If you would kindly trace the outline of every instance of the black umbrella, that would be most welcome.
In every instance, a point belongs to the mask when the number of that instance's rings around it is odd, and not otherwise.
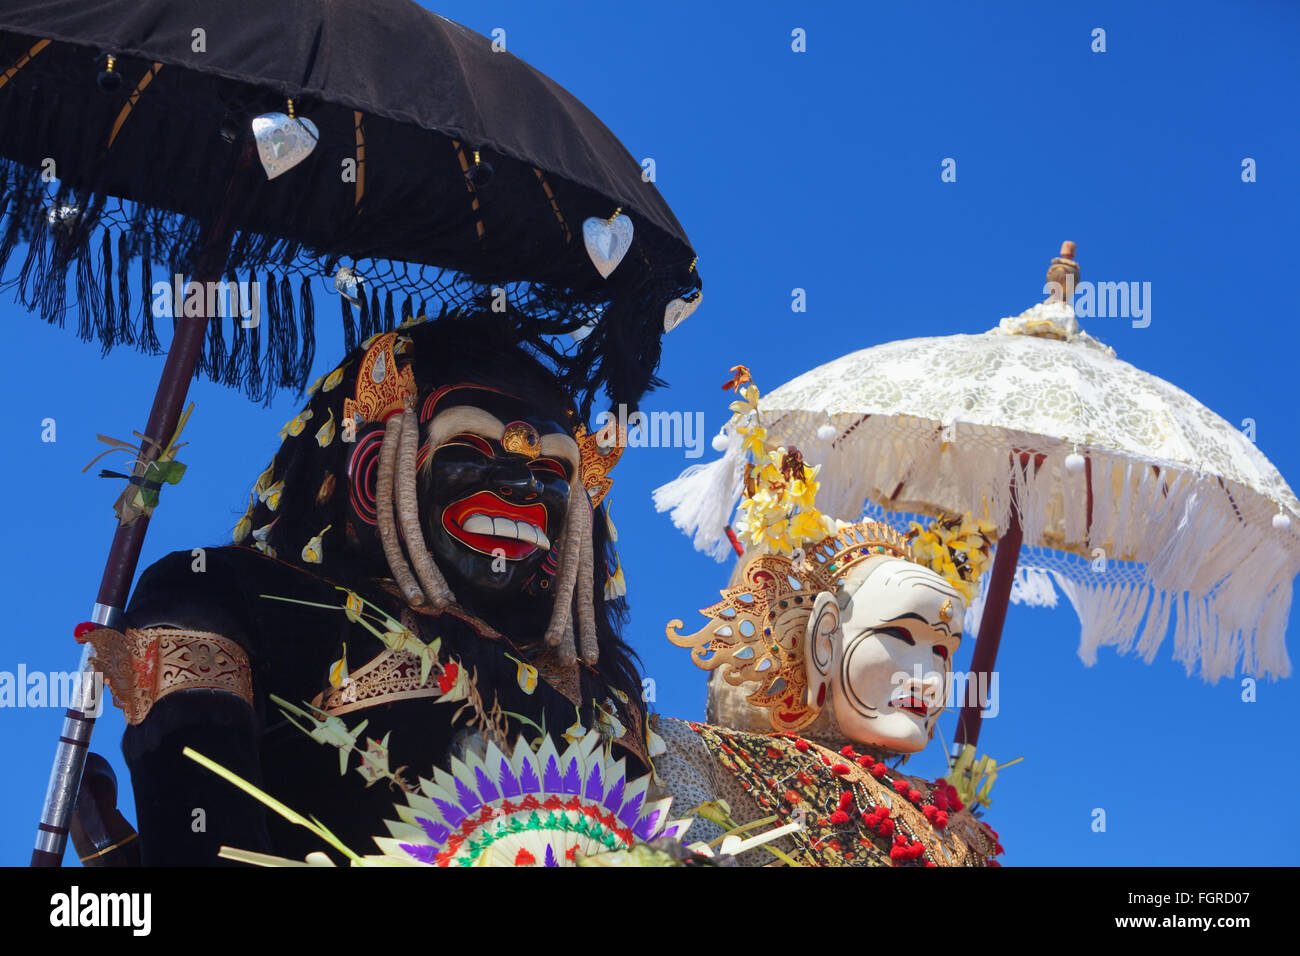
[[[338,289],[347,347],[411,315],[475,305],[507,312],[519,338],[547,355],[587,416],[599,392],[633,407],[656,380],[661,335],[699,303],[694,251],[668,206],[615,136],[570,94],[489,40],[405,0],[216,0],[200,5],[157,0],[11,0],[0,14],[0,279],[26,307],[61,325],[73,314],[81,338],[160,352],[155,325],[160,297],[175,316],[172,342],[133,478],[137,485],[175,430],[189,380],[197,372],[268,401],[275,387],[303,388],[314,354],[312,282]],[[76,710],[68,711],[33,862],[58,865],[92,722]],[[118,527],[92,617],[97,625],[114,626],[127,597],[148,519],[145,514]],[[208,288],[240,296],[240,282],[266,290],[255,320],[245,299],[224,320]]]

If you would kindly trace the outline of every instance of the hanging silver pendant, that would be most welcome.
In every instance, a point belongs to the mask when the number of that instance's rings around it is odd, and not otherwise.
[[[698,290],[687,298],[676,297],[666,305],[664,316],[664,333],[670,332],[678,325],[692,314],[698,308],[702,301],[702,290]]]
[[[358,275],[349,266],[341,266],[337,271],[334,278],[334,289],[355,306],[360,306],[360,287],[365,278]]]
[[[584,243],[590,258],[602,277],[607,278],[617,267],[629,249],[633,238],[633,224],[626,215],[616,215],[611,221],[593,217],[586,219],[583,224]]]
[[[269,179],[274,179],[305,160],[315,148],[318,140],[318,130],[314,123],[304,117],[291,117],[279,111],[256,116],[252,121],[252,128],[257,145],[259,158]]]

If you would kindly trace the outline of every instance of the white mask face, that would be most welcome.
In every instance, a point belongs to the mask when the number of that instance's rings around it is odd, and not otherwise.
[[[951,659],[960,643],[964,606],[963,598],[937,574],[914,563],[894,558],[879,558],[851,573],[845,585],[852,597],[842,612],[831,593],[818,595],[808,632],[809,693],[815,702],[819,695],[829,694],[839,728],[849,739],[905,753],[919,752],[926,746],[951,686]]]

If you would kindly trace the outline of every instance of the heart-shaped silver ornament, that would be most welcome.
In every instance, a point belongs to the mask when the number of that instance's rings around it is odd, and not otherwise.
[[[311,120],[301,117],[291,117],[279,111],[256,116],[252,121],[252,129],[257,145],[259,158],[269,180],[278,177],[303,161],[314,149],[318,140],[318,129]]]
[[[355,306],[360,306],[361,284],[365,279],[357,275],[349,266],[342,266],[337,270],[334,280],[334,289]]]
[[[593,217],[586,219],[583,224],[584,243],[590,258],[598,272],[606,279],[615,270],[629,249],[633,238],[633,224],[626,215],[616,215],[611,221]]]
[[[664,329],[665,333],[671,332],[674,328],[691,315],[698,308],[702,301],[702,290],[697,290],[694,294],[685,299],[678,297],[669,302],[665,308],[664,317]]]

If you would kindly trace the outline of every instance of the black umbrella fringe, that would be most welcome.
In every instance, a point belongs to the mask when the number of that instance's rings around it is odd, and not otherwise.
[[[52,187],[31,167],[0,159],[0,287],[47,322],[64,327],[69,309],[76,308],[77,337],[98,343],[104,354],[123,344],[146,354],[163,354],[157,320],[184,313],[186,286],[176,301],[174,276],[190,277],[201,228],[192,218],[163,210],[140,208],[100,194]],[[645,269],[618,269],[594,291],[523,282],[507,283],[508,314],[518,340],[547,362],[588,421],[598,395],[634,411],[644,393],[664,383],[657,376],[665,305],[675,296],[687,296],[700,286],[697,274],[682,267],[650,267],[663,256],[649,255],[639,233],[627,257],[641,259]],[[315,355],[315,323],[312,282],[331,276],[344,259],[315,253],[296,242],[253,233],[237,233],[228,256],[222,299],[232,313],[209,323],[195,374],[242,391],[254,401],[269,403],[279,388],[304,392]],[[340,295],[343,338],[348,352],[372,336],[433,308],[445,312],[498,311],[494,284],[431,267],[369,260],[353,268],[366,279],[355,306]],[[253,306],[243,290],[260,290],[257,322],[242,321]],[[590,334],[575,344],[569,334],[590,325]],[[585,258],[585,251],[576,244],[566,254]],[[167,267],[166,284],[156,275],[159,263]],[[68,302],[68,283],[74,283],[76,302]]]

